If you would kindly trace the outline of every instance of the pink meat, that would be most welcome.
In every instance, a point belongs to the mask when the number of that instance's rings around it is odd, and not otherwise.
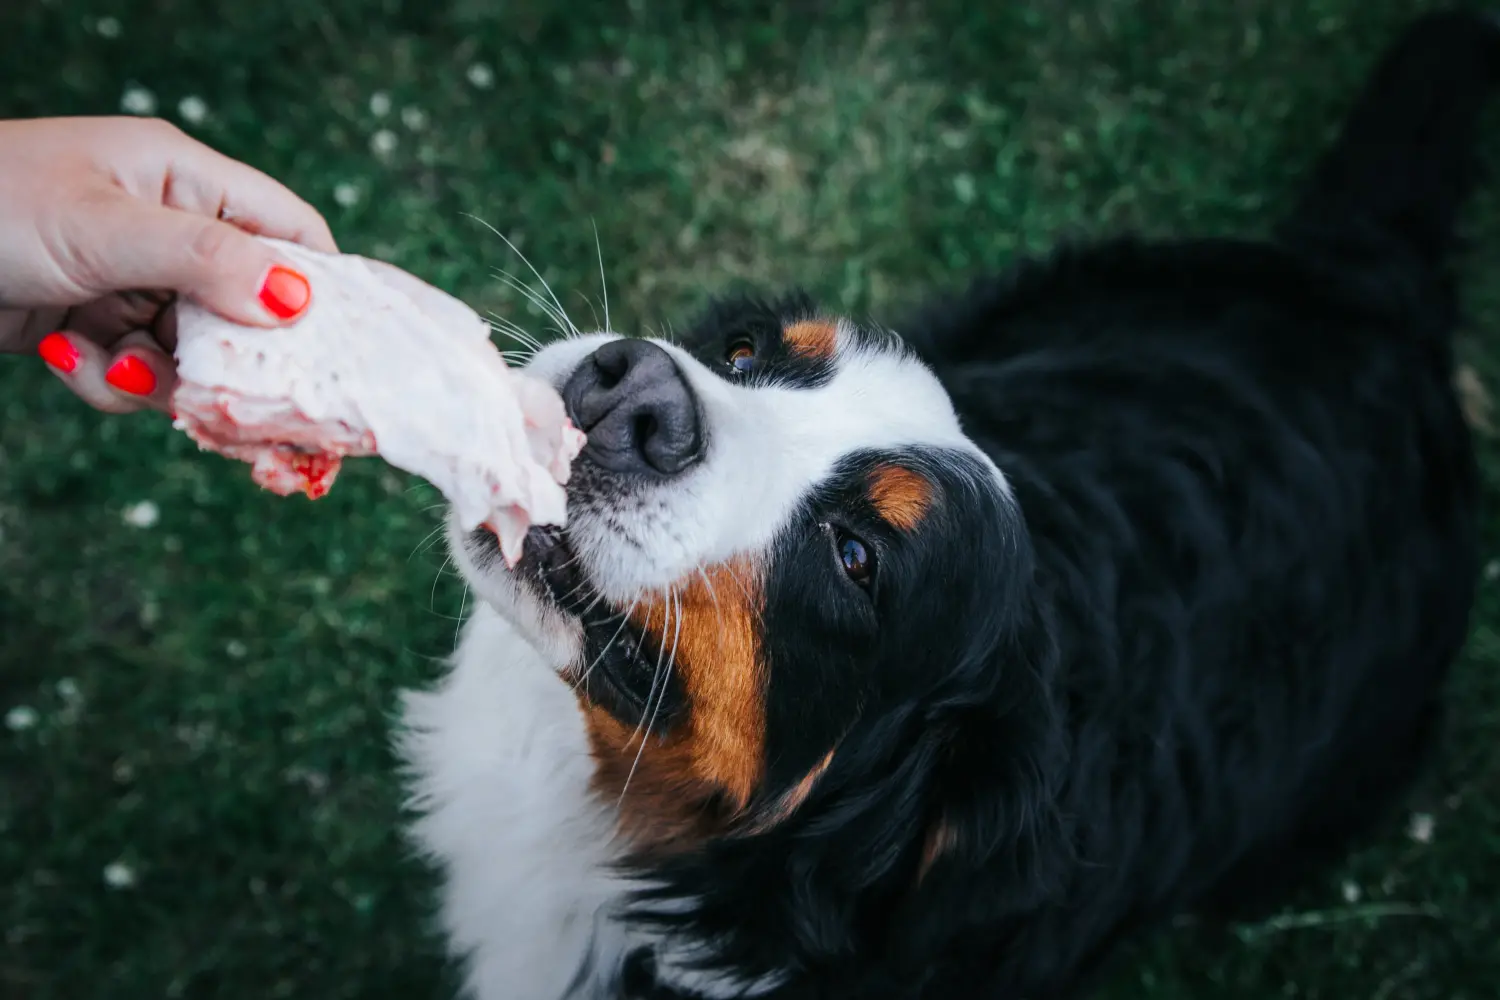
[[[525,532],[534,524],[564,524],[566,513],[565,483],[585,437],[569,423],[560,399],[549,386],[508,368],[491,342],[487,324],[463,304],[402,273],[357,257],[318,254],[291,244],[270,240],[308,276],[314,303],[296,324],[277,330],[243,328],[188,303],[179,308],[177,358],[180,381],[173,398],[177,426],[204,448],[252,464],[252,479],[273,493],[321,497],[329,491],[344,457],[376,456],[431,481],[449,500],[462,528],[486,525],[496,532],[507,562],[518,560]]]

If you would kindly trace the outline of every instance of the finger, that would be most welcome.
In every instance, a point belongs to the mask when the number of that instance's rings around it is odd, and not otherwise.
[[[121,414],[139,411],[147,406],[146,400],[139,396],[119,392],[106,381],[105,374],[110,364],[110,352],[86,338],[70,331],[60,331],[46,335],[38,346],[38,351],[50,370],[72,391],[89,406],[106,413]]]
[[[133,331],[144,330],[156,332],[163,322],[163,318],[172,312],[173,294],[168,292],[123,291],[115,294],[108,295],[69,310],[64,324],[69,331],[85,335],[101,346],[111,349],[125,336]],[[161,342],[170,349],[170,344]]]
[[[177,382],[175,363],[159,346],[150,334],[144,331],[136,331],[122,339],[109,358],[104,377],[107,384],[126,399],[138,401],[146,407],[164,412],[171,412],[171,397]]]
[[[30,353],[46,334],[64,325],[68,309],[55,307],[30,309],[0,309],[0,353]]]
[[[338,249],[327,223],[316,209],[285,186],[255,168],[226,156],[195,140],[191,140],[180,152],[175,154],[166,179],[164,201],[168,206],[218,218],[252,233],[292,241],[323,252],[336,253]]]
[[[226,222],[143,202],[122,193],[101,200],[76,231],[66,234],[67,246],[81,283],[101,296],[126,288],[170,289],[233,321],[254,326],[277,326],[295,319],[310,306],[312,291],[306,278],[272,248]]]

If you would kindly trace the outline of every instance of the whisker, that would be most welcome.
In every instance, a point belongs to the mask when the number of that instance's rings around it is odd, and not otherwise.
[[[505,334],[525,346],[536,348],[543,346],[540,340],[513,321],[491,310],[487,312],[489,325],[496,331]]]
[[[506,244],[526,265],[540,282],[561,314],[568,328],[576,334],[577,329],[568,318],[565,310],[548,283],[538,270],[530,261],[506,236],[493,226],[472,215],[469,216],[488,228]]]
[[[452,562],[451,554],[444,558],[443,562],[434,578],[429,597],[429,612],[435,612],[436,589],[446,571]]]
[[[406,560],[409,563],[419,552],[424,551],[429,548],[434,539],[443,532],[443,525],[440,525],[434,528],[421,540],[414,547],[409,554]]]
[[[454,639],[454,645],[456,648],[461,639],[462,628],[466,615],[467,604],[470,593],[470,587],[467,581],[465,581],[463,587],[459,612],[455,620]]]
[[[493,331],[509,338],[520,346],[501,349],[503,353],[516,353],[525,352],[528,356],[538,353],[545,345],[536,337],[517,325],[509,322],[491,321],[490,325]]]
[[[588,581],[585,579],[578,584],[564,595],[560,598],[560,603],[564,603],[576,595],[586,587],[588,586]],[[581,558],[577,555],[575,555],[558,568],[565,569],[574,565]],[[595,601],[591,603],[588,609],[585,609],[585,613],[592,608],[599,598],[597,595]]]
[[[647,723],[647,716],[656,693],[661,673],[663,658],[665,654],[665,646],[658,642],[658,658],[653,673],[652,682],[641,721],[638,725],[632,738],[640,736],[644,745],[644,737],[642,727]],[[671,621],[672,599],[673,591],[669,586],[667,594],[667,598],[663,603],[664,619],[662,633],[664,637]],[[643,632],[647,631],[643,626]]]
[[[649,720],[642,719],[646,726],[637,753],[622,789],[619,802],[623,802],[625,796],[642,757],[650,731],[654,726],[673,674],[683,615],[679,596],[669,589],[669,602],[675,602],[677,606],[677,621],[671,653],[668,659],[666,674],[662,681],[660,696],[657,699],[655,709],[651,709]],[[648,695],[647,708],[651,707],[651,699]],[[653,678],[653,692],[657,688]]]
[[[591,224],[593,229],[596,245],[596,255],[598,260],[601,283],[601,292],[604,315],[604,332],[611,332],[611,326],[607,285],[605,278],[605,269],[602,257],[602,247],[597,226],[597,221],[591,217]]]
[[[559,332],[566,336],[572,325],[568,318],[533,289],[502,269],[495,269],[493,273],[506,286],[516,291],[545,315],[552,320]]]
[[[582,617],[588,616],[598,605],[604,601],[604,595],[601,593],[596,593],[594,597],[584,609],[582,613]]]
[[[599,654],[582,673],[572,688],[576,694],[586,682],[589,675],[613,646],[628,625],[631,617],[634,612],[638,602],[633,600],[630,607],[621,617],[621,623],[616,632],[601,650]]]
[[[700,563],[696,568],[697,573],[703,580],[715,608],[715,625],[718,632],[722,635],[724,626],[723,609],[718,600],[716,590],[711,579]]]
[[[496,267],[491,269],[492,275],[501,281],[503,285],[515,291],[555,322],[562,324],[563,318],[556,307],[526,282],[505,268]]]
[[[733,566],[728,561],[719,565],[740,590],[747,606],[758,619],[763,613],[758,601],[752,596],[750,589],[736,573]]]
[[[599,322],[599,315],[594,302],[590,296],[581,290],[574,293],[578,298],[582,299],[585,304],[589,309],[593,321],[594,327],[598,328]]]

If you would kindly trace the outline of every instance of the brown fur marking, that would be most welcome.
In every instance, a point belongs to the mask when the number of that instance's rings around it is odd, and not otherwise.
[[[704,571],[675,592],[671,601],[664,592],[641,599],[631,621],[663,648],[663,670],[670,659],[689,705],[683,722],[665,738],[647,737],[643,752],[640,733],[596,707],[585,705],[585,714],[597,767],[595,788],[609,799],[621,799],[621,823],[625,834],[645,846],[665,847],[698,841],[716,831],[745,808],[762,778],[765,743],[765,670],[760,658],[759,627],[763,604],[759,573],[748,561],[736,560]]]
[[[957,835],[946,819],[940,819],[935,822],[926,835],[916,878],[919,885],[925,878],[933,866],[943,855],[957,846]]]
[[[817,764],[794,785],[780,796],[744,830],[748,834],[763,833],[789,819],[811,794],[818,781],[831,765],[835,751],[831,749]]]
[[[883,464],[876,467],[870,478],[868,493],[871,502],[880,516],[891,525],[903,531],[912,532],[930,508],[934,497],[934,487],[930,481],[917,473],[896,465]]]
[[[804,359],[828,361],[834,358],[837,345],[837,324],[825,321],[801,321],[784,328],[783,338],[789,352]]]

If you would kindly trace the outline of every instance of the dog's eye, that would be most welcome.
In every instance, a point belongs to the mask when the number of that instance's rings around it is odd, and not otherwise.
[[[725,363],[738,375],[748,374],[753,368],[755,359],[755,345],[748,339],[742,338],[731,344],[725,356]]]
[[[868,587],[873,575],[875,562],[873,554],[862,540],[848,533],[838,532],[835,537],[840,561],[848,577],[861,586]]]

